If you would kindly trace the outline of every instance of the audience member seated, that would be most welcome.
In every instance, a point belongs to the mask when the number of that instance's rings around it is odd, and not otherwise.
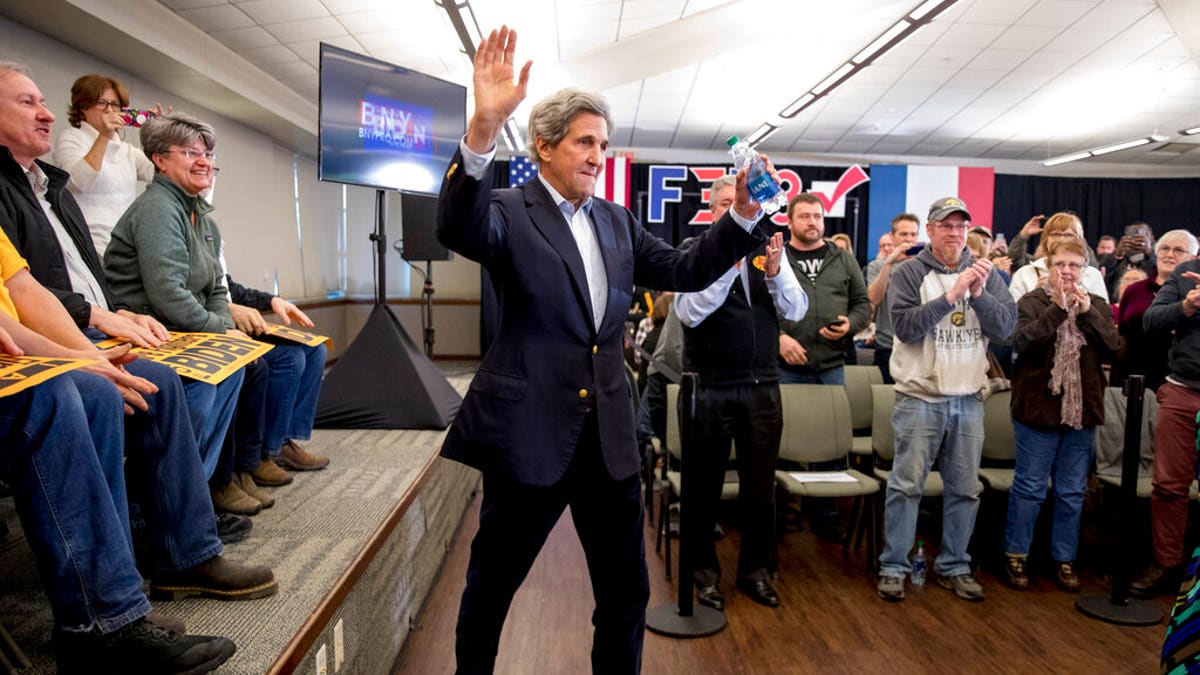
[[[1144,313],[1153,301],[1156,294],[1178,265],[1197,256],[1197,238],[1185,229],[1166,232],[1157,244],[1157,264],[1151,277],[1129,285],[1121,298],[1116,317],[1120,332],[1126,342],[1126,349],[1113,365],[1112,378],[1113,386],[1122,386],[1130,373],[1144,375],[1146,388],[1156,391],[1166,379],[1168,372],[1168,357],[1173,337],[1170,331],[1146,332],[1143,323]],[[1134,268],[1126,271],[1126,276],[1141,271]]]
[[[151,579],[151,593],[173,597],[198,594],[227,599],[249,599],[273,594],[278,589],[272,573],[267,567],[241,565],[222,559],[214,513],[204,494],[204,480],[192,430],[184,412],[184,394],[179,378],[159,378],[157,383],[116,370],[101,362],[98,372],[115,381],[130,407],[126,425],[134,441],[127,444],[124,471],[129,481],[129,493],[140,506],[146,523],[147,541],[141,567]],[[6,329],[34,346],[38,354],[71,358],[109,356],[122,365],[129,346],[99,352],[73,324],[57,299],[34,279],[6,236],[0,231],[0,279],[4,280],[0,300],[0,313],[16,320]],[[125,485],[109,484],[124,503],[126,496]],[[61,377],[77,377],[74,372]],[[134,412],[134,407],[149,414]],[[141,393],[154,395],[143,399]]]
[[[1046,249],[1053,242],[1066,239],[1076,239],[1083,242],[1083,226],[1077,216],[1066,212],[1059,212],[1047,219],[1041,232],[1041,239],[1035,255],[1035,259],[1014,273],[1009,288],[1011,295],[1015,301],[1039,285],[1045,284],[1048,276],[1045,258]],[[1080,282],[1089,293],[1101,296],[1108,305],[1109,295],[1102,276],[1097,269],[1089,265],[1083,272]]]
[[[1200,408],[1200,322],[1196,319],[1200,306],[1200,259],[1179,263],[1164,283],[1142,318],[1147,332],[1174,332],[1174,340],[1169,355],[1167,379],[1155,393],[1159,406],[1155,436],[1156,452],[1151,494],[1151,530],[1155,561],[1130,587],[1131,592],[1143,596],[1160,595],[1177,591],[1183,558],[1183,547],[1187,527],[1190,484],[1196,479],[1197,412]]]
[[[44,98],[26,66],[4,61],[0,65],[0,161],[0,224],[28,263],[35,278],[55,294],[77,326],[94,342],[110,336],[123,338],[142,348],[156,346],[168,337],[166,328],[153,317],[129,311],[129,306],[110,290],[78,205],[66,187],[70,176],[61,170],[36,158],[51,151],[48,131],[56,118],[44,105]],[[240,371],[216,386],[190,379],[183,381],[186,408],[207,476],[214,469],[242,379]],[[180,378],[169,368],[140,360],[128,366],[132,372],[155,383],[160,389],[179,386]],[[176,413],[168,407],[152,408],[158,428],[175,428],[165,420]],[[152,426],[141,429],[141,443],[153,448],[161,442]]]
[[[69,126],[58,135],[51,162],[71,174],[67,186],[74,196],[86,220],[97,253],[102,254],[107,246],[111,230],[117,220],[137,195],[138,184],[150,182],[154,173],[154,166],[138,148],[123,141],[120,132],[126,125],[122,111],[130,105],[128,90],[120,81],[110,77],[92,74],[78,78],[72,86],[68,115]],[[161,106],[156,105],[156,114],[162,114]]]
[[[116,388],[96,375],[75,371],[75,377],[62,375],[0,400],[0,477],[11,487],[17,511],[37,562],[54,616],[54,649],[59,673],[127,672],[132,669],[156,673],[205,673],[216,669],[235,652],[235,644],[223,637],[184,635],[156,623],[142,588],[142,578],[134,563],[122,477],[122,399]],[[6,329],[21,327],[7,312],[0,312],[0,352],[16,356],[37,351],[36,345],[10,336]],[[3,288],[0,284],[0,304],[8,305]]]
[[[1074,568],[1082,509],[1095,444],[1095,427],[1104,423],[1104,394],[1106,383],[1101,364],[1116,354],[1122,345],[1106,301],[1082,287],[1082,273],[1088,268],[1086,246],[1080,238],[1060,238],[1051,242],[1045,259],[1049,271],[1048,280],[1018,300],[1018,322],[1012,341],[1017,358],[1012,381],[1012,414],[1016,447],[1015,475],[1009,495],[1004,544],[1006,555],[1005,577],[1010,586],[1024,591],[1029,585],[1026,563],[1038,515],[1051,480],[1053,485],[1054,503],[1050,553],[1055,562],[1055,583],[1065,591],[1078,592],[1079,581]]]

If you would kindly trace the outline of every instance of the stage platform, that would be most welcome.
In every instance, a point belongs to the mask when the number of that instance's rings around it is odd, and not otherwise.
[[[316,672],[322,658],[329,673],[394,673],[395,660],[419,613],[479,478],[475,470],[436,457],[445,431],[385,430],[317,430],[309,448],[333,458],[327,470],[298,474],[291,485],[272,489],[277,505],[253,517],[254,529],[246,540],[225,547],[230,559],[270,565],[279,581],[280,593],[267,599],[233,603],[199,599],[154,603],[158,611],[185,620],[190,633],[224,635],[235,641],[239,651],[217,673],[228,674]],[[0,544],[0,620],[35,664],[19,673],[54,673],[53,658],[48,646],[53,619],[10,498],[0,501],[0,515],[12,531]],[[476,364],[458,362],[440,365],[458,392],[465,393]]]

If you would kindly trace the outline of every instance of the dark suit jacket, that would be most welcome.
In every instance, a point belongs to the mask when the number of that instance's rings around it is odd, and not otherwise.
[[[590,213],[601,249],[608,282],[608,300],[600,326],[595,326],[582,259],[564,218],[540,180],[532,180],[518,188],[491,190],[491,168],[481,181],[473,180],[461,169],[462,155],[455,156],[439,199],[438,236],[443,245],[487,268],[501,302],[500,327],[478,370],[442,448],[442,455],[526,485],[547,486],[557,483],[568,469],[592,398],[598,418],[601,451],[610,477],[619,480],[634,475],[640,467],[623,358],[624,323],[635,284],[655,289],[700,291],[767,238],[757,226],[747,234],[727,214],[684,253],[647,232],[626,208],[595,198]]]

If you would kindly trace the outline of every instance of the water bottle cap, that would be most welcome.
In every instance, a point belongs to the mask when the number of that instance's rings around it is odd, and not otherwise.
[[[731,147],[735,146],[740,140],[738,136],[734,135],[727,139],[727,145]]]

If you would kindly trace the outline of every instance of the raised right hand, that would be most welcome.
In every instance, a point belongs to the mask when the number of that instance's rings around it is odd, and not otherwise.
[[[1021,234],[1027,239],[1041,233],[1043,229],[1044,215],[1037,215],[1030,218],[1024,226],[1022,227]]]
[[[111,135],[118,130],[124,127],[125,125],[122,115],[119,111],[108,111],[103,114],[102,122],[104,126],[104,130],[107,135]]]
[[[489,152],[493,147],[502,127],[526,96],[530,69],[533,61],[527,61],[521,70],[518,81],[513,81],[516,32],[503,25],[480,42],[475,55],[473,77],[475,108],[466,137],[467,146],[473,151],[482,154]]]

